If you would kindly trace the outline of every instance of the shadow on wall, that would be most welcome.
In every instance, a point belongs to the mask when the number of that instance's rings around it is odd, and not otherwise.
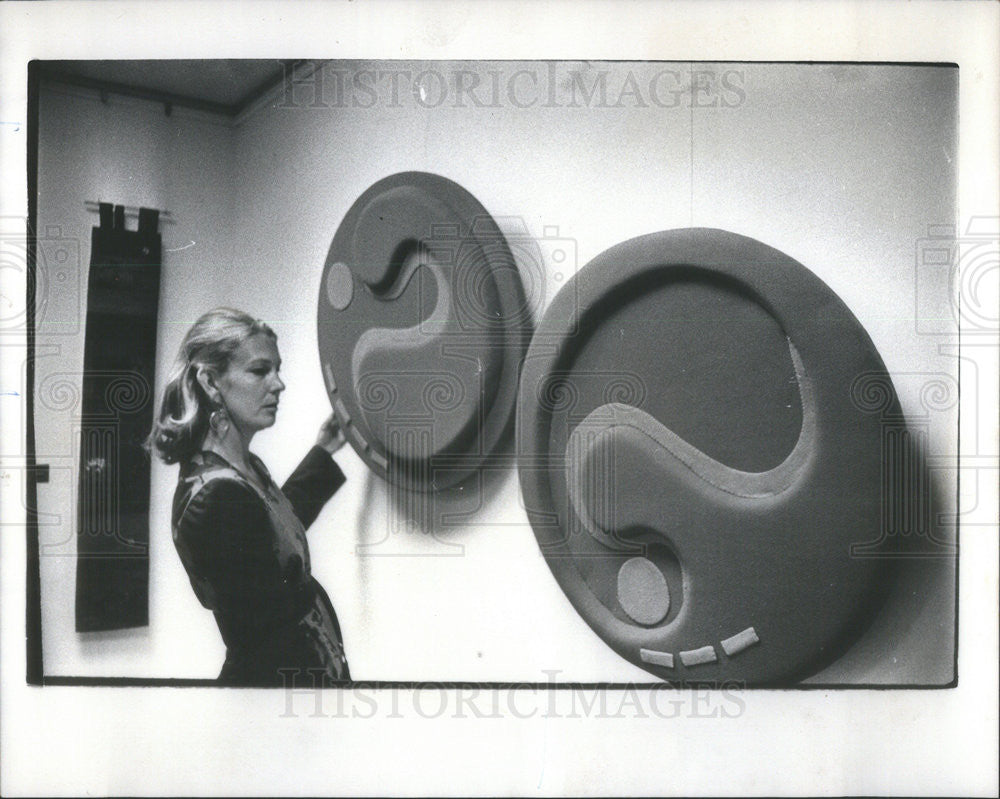
[[[884,459],[883,490],[894,492],[881,501],[880,534],[852,546],[853,557],[884,559],[887,564],[887,583],[880,597],[882,604],[869,627],[860,630],[846,654],[813,676],[805,683],[913,683],[911,675],[920,674],[920,685],[953,686],[958,678],[954,660],[942,658],[940,652],[955,652],[957,641],[956,617],[957,519],[954,509],[955,498],[947,495],[955,488],[950,472],[953,466],[933,468],[928,462],[930,412],[948,410],[958,399],[958,386],[939,380],[925,384],[935,393],[922,392],[922,402],[926,415],[905,419],[886,415],[888,393],[882,393],[874,384],[860,402],[872,401],[865,410],[882,414]],[[913,645],[913,635],[923,636],[923,645]]]

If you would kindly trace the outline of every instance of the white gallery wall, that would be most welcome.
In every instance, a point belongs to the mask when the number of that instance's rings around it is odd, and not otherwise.
[[[225,654],[212,618],[196,601],[170,540],[169,509],[178,467],[153,464],[150,515],[150,626],[136,631],[80,635],[73,630],[75,470],[72,403],[44,402],[45,376],[82,370],[83,338],[56,329],[72,308],[83,308],[92,214],[82,204],[89,199],[166,209],[157,365],[157,390],[187,327],[202,312],[220,303],[240,307],[268,321],[277,330],[287,386],[276,425],[253,444],[279,482],[291,472],[329,411],[316,348],[316,306],[326,250],[345,212],[368,185],[397,171],[429,171],[456,181],[478,198],[508,235],[538,313],[580,266],[619,241],[648,232],[687,226],[719,227],[759,239],[801,261],[841,296],[867,330],[894,377],[905,413],[929,425],[929,454],[943,462],[956,453],[956,404],[926,405],[926,382],[957,379],[957,358],[918,325],[917,312],[953,328],[946,270],[920,271],[917,255],[931,225],[954,224],[957,69],[935,68],[704,64],[347,62],[328,64],[293,90],[268,95],[234,122],[137,100],[101,99],[83,90],[44,84],[40,108],[39,221],[80,242],[80,281],[51,288],[39,322],[36,417],[38,461],[52,463],[52,481],[39,487],[44,666],[46,675],[215,677]],[[541,556],[522,507],[514,464],[465,496],[432,499],[464,521],[423,531],[407,530],[383,483],[346,446],[336,457],[349,479],[309,531],[313,570],[338,609],[353,677],[364,680],[601,681],[651,680],[604,645],[566,600]],[[914,568],[868,637],[823,676],[831,680],[945,682],[951,677],[954,584],[945,560]],[[934,472],[946,510],[953,508],[955,473],[942,466]]]

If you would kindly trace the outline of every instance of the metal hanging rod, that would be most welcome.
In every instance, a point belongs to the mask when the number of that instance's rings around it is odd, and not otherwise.
[[[255,102],[283,84],[286,71],[290,69],[291,73],[309,63],[306,59],[285,60],[281,69],[249,89],[243,97],[232,103],[203,99],[161,90],[126,84],[82,75],[47,64],[41,66],[40,73],[42,77],[58,83],[97,91],[102,101],[106,101],[111,94],[142,99],[163,105],[165,114],[170,116],[174,107],[182,107],[217,115],[233,120],[250,107]],[[320,67],[325,61],[314,62]]]
[[[49,67],[44,67],[41,73],[43,77],[61,83],[99,91],[102,101],[109,94],[138,98],[163,104],[165,114],[169,116],[175,106],[188,108],[228,117],[235,116],[237,109],[229,104],[185,96],[163,91],[138,87],[74,74]]]
[[[89,212],[98,213],[102,201],[96,200],[85,200],[84,204]],[[126,217],[138,217],[139,213],[139,207],[133,206],[124,206]],[[173,222],[172,214],[166,210],[159,210],[159,220],[164,221]],[[108,203],[112,205],[121,205],[114,203]]]

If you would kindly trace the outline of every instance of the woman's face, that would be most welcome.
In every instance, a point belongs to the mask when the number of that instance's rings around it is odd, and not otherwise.
[[[265,333],[257,333],[245,340],[233,354],[227,371],[220,376],[217,383],[220,393],[233,424],[245,434],[251,434],[274,425],[280,393],[286,388],[279,375],[281,362],[276,343],[273,338]]]

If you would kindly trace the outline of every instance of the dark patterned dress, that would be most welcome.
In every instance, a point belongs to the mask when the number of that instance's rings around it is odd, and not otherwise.
[[[261,461],[251,454],[251,460],[267,490],[261,491],[216,452],[201,452],[182,465],[172,509],[173,541],[199,601],[213,613],[228,651],[218,681],[229,684],[262,686],[315,685],[350,679],[338,620],[326,592],[312,576],[305,530],[316,518],[324,504],[344,482],[344,475],[326,451],[315,446],[279,490]]]

